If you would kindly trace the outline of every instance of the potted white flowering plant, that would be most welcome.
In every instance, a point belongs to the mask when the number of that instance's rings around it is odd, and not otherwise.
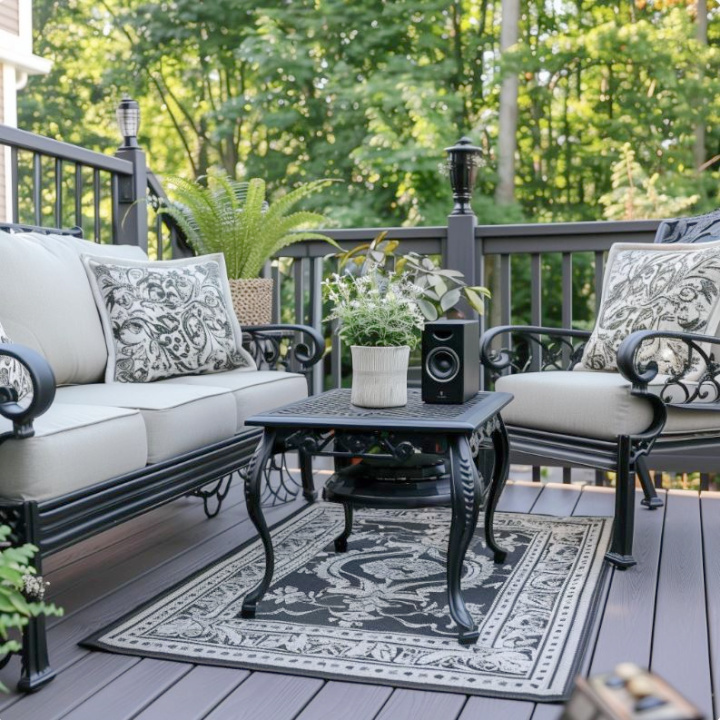
[[[423,292],[406,275],[388,274],[379,271],[359,277],[348,275],[335,275],[324,282],[326,297],[335,305],[328,319],[338,320],[338,335],[351,346],[353,372],[351,402],[362,407],[395,407],[407,404],[407,376],[410,351],[418,345],[425,320],[416,302]]]

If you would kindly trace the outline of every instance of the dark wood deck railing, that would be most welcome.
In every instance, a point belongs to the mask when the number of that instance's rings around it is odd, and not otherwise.
[[[605,254],[615,242],[652,242],[658,221],[598,222],[479,226],[474,215],[449,215],[447,225],[434,227],[333,229],[325,232],[346,249],[371,240],[382,230],[388,230],[388,237],[400,241],[399,251],[439,256],[446,267],[462,271],[469,284],[489,286],[494,295],[481,322],[484,327],[520,321],[555,326],[591,325],[601,293]],[[176,227],[155,212],[160,199],[165,197],[161,183],[147,168],[141,147],[124,145],[112,157],[0,124],[0,159],[10,168],[12,222],[63,228],[82,227],[84,236],[99,242],[139,244],[154,258],[182,257],[190,253]],[[274,319],[310,324],[325,334],[330,350],[326,363],[315,367],[313,391],[339,386],[348,380],[340,341],[323,319],[322,280],[338,268],[334,250],[324,242],[306,241],[290,246],[264,268],[264,275],[275,279]],[[581,295],[585,306],[585,318],[573,317],[573,305]],[[583,287],[577,287],[574,269],[584,255]],[[543,307],[543,298],[553,297],[553,307]]]

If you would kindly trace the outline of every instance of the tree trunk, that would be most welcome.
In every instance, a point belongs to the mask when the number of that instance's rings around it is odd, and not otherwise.
[[[705,141],[706,129],[704,117],[704,109],[701,103],[698,109],[700,117],[695,127],[694,159],[696,170],[700,170],[706,160],[706,143]],[[702,45],[707,46],[708,42],[708,13],[707,0],[696,0],[697,26],[697,31],[696,35],[698,40]],[[704,74],[704,68],[701,64],[699,71],[701,81]]]
[[[499,179],[496,191],[496,199],[499,204],[512,204],[515,199],[515,156],[517,145],[518,85],[518,77],[516,73],[504,71],[500,94],[498,141],[498,171]],[[520,0],[502,0],[502,20],[500,48],[502,54],[519,41],[519,30]]]

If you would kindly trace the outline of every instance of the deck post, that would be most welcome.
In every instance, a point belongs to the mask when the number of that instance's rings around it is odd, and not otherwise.
[[[448,155],[448,171],[453,194],[454,206],[448,218],[448,227],[447,236],[443,248],[443,264],[446,268],[462,272],[468,285],[477,285],[482,283],[484,272],[482,258],[478,257],[475,239],[475,231],[477,224],[477,219],[470,204],[478,169],[480,148],[473,145],[468,137],[462,137],[455,146],[444,149]],[[466,318],[477,318],[477,314],[463,298],[458,307]]]
[[[140,112],[137,102],[126,97],[119,104],[117,110],[117,119],[120,132],[123,137],[123,143],[115,153],[116,157],[130,161],[133,166],[132,175],[119,177],[117,205],[118,211],[116,237],[112,239],[117,244],[137,245],[147,252],[148,248],[148,214],[146,201],[148,181],[146,157],[144,152],[137,143],[137,134],[139,126]]]

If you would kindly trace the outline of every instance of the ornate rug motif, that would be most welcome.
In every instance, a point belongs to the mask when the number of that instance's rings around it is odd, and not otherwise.
[[[477,646],[460,646],[447,608],[445,565],[450,510],[358,510],[347,553],[334,553],[331,540],[343,529],[342,507],[323,503],[311,505],[273,529],[276,552],[275,580],[251,621],[238,618],[243,596],[259,579],[263,570],[262,545],[255,540],[82,643],[97,649],[143,656],[397,686],[546,701],[565,700],[580,662],[597,604],[612,521],[604,518],[567,518],[497,513],[496,534],[502,547],[509,551],[506,562],[497,566],[485,552],[480,528],[467,554],[462,585],[466,602],[481,631]]]

